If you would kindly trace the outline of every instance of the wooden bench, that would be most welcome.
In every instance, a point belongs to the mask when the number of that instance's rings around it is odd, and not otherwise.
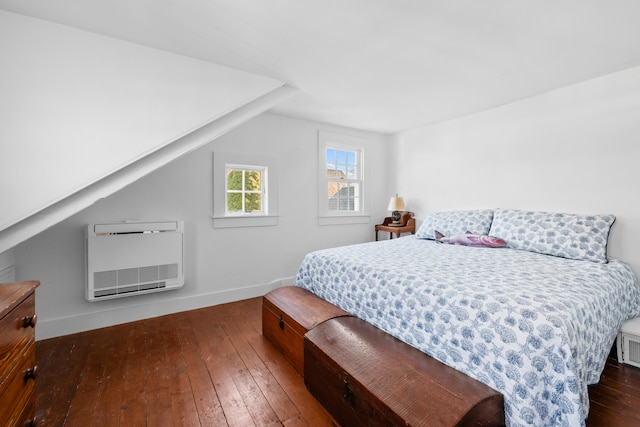
[[[308,389],[343,426],[501,426],[505,424],[503,396],[488,386],[436,360],[362,320],[354,317],[342,317],[329,320],[314,328],[305,335],[304,346],[304,378]]]
[[[288,286],[273,290],[263,297],[262,312],[262,326],[263,336],[269,340],[285,357],[302,376],[304,373],[304,336],[307,332],[326,320],[340,316],[349,316],[347,312],[331,304],[302,288],[293,286]]]

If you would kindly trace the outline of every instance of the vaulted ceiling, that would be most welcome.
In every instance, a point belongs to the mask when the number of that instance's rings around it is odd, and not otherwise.
[[[518,100],[602,75],[640,65],[640,2],[633,0],[547,0],[525,1],[501,0],[402,0],[272,0],[266,1],[244,0],[0,0],[0,8],[273,78],[300,89],[302,93],[272,109],[281,114],[388,133],[442,121]]]

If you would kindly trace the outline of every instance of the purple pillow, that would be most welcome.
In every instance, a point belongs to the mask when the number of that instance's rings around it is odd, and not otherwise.
[[[492,247],[496,248],[505,246],[506,242],[502,239],[493,236],[474,234],[468,232],[464,234],[458,234],[446,237],[436,230],[435,232],[436,241],[440,243],[444,243],[468,246],[481,247]]]

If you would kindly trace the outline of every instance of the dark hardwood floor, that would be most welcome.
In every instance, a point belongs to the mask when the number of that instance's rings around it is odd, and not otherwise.
[[[261,297],[248,300],[155,318],[37,342],[37,356],[40,372],[36,384],[36,398],[38,426],[232,426],[326,426],[337,425],[306,389],[302,378],[293,368],[261,335]],[[591,410],[587,426],[640,426],[640,369],[619,364],[610,358],[599,385],[590,387]]]

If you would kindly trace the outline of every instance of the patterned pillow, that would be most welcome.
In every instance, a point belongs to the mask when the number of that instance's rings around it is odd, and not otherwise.
[[[610,229],[615,220],[615,215],[586,215],[497,209],[491,227],[490,234],[499,236],[505,240],[510,248],[519,249],[571,259],[592,261],[602,263],[607,263],[607,243]]]
[[[487,235],[491,226],[493,215],[493,210],[458,210],[454,211],[445,211],[433,213],[426,216],[422,224],[416,233],[416,237],[424,239],[435,240],[435,231],[437,230],[445,236],[449,236],[466,233],[467,231],[473,234]]]

